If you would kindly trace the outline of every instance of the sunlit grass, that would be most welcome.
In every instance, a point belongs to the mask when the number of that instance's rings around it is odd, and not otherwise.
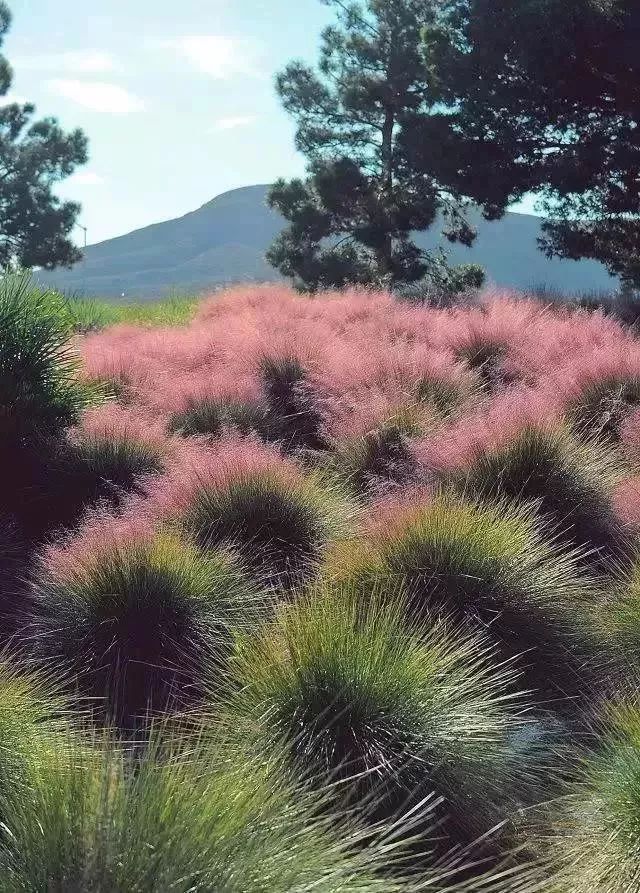
[[[190,322],[197,310],[201,299],[196,296],[187,295],[183,296],[176,295],[160,300],[129,302],[124,302],[74,297],[67,297],[65,303],[75,331],[81,333],[100,330],[118,324],[127,324],[149,326],[179,326]]]

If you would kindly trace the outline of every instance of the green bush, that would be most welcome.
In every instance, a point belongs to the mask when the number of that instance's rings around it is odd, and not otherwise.
[[[512,692],[517,674],[512,667],[498,664],[488,642],[438,621],[430,629],[405,621],[401,593],[378,595],[364,604],[352,587],[326,587],[281,610],[278,619],[260,635],[242,640],[232,661],[233,678],[238,689],[233,705],[245,721],[262,717],[271,734],[286,741],[299,767],[323,784],[347,780],[336,790],[343,803],[349,795],[377,817],[390,814],[434,791],[446,799],[447,830],[454,842],[471,842],[498,823],[516,771],[508,738],[519,726]]]
[[[307,372],[300,361],[294,357],[263,357],[260,370],[271,426],[276,435],[288,449],[323,449],[327,446],[322,433],[324,422],[317,398],[309,384]]]
[[[640,866],[640,711],[635,697],[628,701],[606,709],[604,719],[597,727],[597,737],[591,748],[582,754],[574,757],[570,764],[570,780],[567,784],[565,794],[558,803],[551,803],[537,841],[544,860],[553,866],[555,886],[548,888],[566,893],[625,893],[637,890]]]
[[[351,508],[337,485],[321,484],[310,478],[285,478],[272,470],[244,474],[218,487],[203,485],[197,492],[183,520],[186,529],[201,547],[208,549],[224,545],[237,550],[247,564],[263,583],[288,587],[296,586],[310,576],[328,543],[347,529]]]
[[[482,335],[478,335],[471,338],[457,350],[457,358],[478,375],[482,387],[491,392],[495,391],[506,382],[505,376],[502,364],[507,351],[506,345],[502,342],[493,340]]]
[[[160,710],[195,699],[201,690],[205,669],[211,663],[223,666],[231,644],[231,628],[256,619],[262,599],[232,557],[220,552],[202,553],[169,534],[160,533],[147,542],[122,544],[94,554],[68,568],[47,573],[34,585],[34,617],[28,635],[34,653],[52,666],[67,668],[76,676],[81,693],[97,699],[96,708],[102,707],[122,725],[132,725],[149,710]]]
[[[48,755],[54,747],[59,746],[67,739],[69,731],[61,697],[53,693],[52,678],[32,673],[19,673],[9,663],[5,656],[0,663],[0,816],[2,821],[7,821],[7,799],[16,796],[26,797],[28,786],[36,771],[46,773]]]
[[[450,416],[468,394],[465,394],[461,387],[445,379],[431,375],[423,377],[416,383],[415,396],[419,403],[433,408],[442,417],[446,418]]]
[[[407,483],[417,475],[418,464],[411,450],[410,437],[420,432],[417,421],[406,411],[386,421],[373,430],[362,436],[340,444],[333,455],[326,462],[327,467],[357,493],[362,495],[379,492],[389,486]]]
[[[2,276],[0,283],[0,422],[0,444],[58,435],[65,427],[77,422],[80,410],[87,404],[89,394],[77,377],[77,365],[69,345],[71,326],[63,301],[57,294],[37,288],[27,274]]]

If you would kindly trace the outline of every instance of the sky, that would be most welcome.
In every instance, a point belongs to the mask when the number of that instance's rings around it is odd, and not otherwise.
[[[294,124],[281,107],[274,88],[274,75],[293,58],[315,61],[321,28],[332,19],[331,11],[318,0],[9,0],[14,22],[3,47],[15,73],[9,100],[35,102],[39,116],[55,116],[66,129],[81,127],[90,139],[90,162],[57,188],[60,195],[82,202],[79,222],[86,227],[89,244],[192,211],[226,190],[304,173],[304,158],[294,150]],[[79,227],[75,236],[80,245],[85,235]]]

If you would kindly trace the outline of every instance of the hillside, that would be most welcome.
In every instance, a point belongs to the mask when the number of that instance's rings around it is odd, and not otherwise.
[[[173,290],[197,292],[232,282],[277,280],[278,275],[264,260],[265,250],[283,225],[282,217],[267,207],[265,201],[267,185],[256,185],[224,193],[196,210],[179,218],[155,224],[88,247],[85,259],[72,269],[38,274],[42,282],[66,291],[108,297],[147,298],[159,297]],[[589,290],[608,290],[614,283],[601,264],[589,261],[576,262],[546,259],[536,246],[540,220],[535,216],[511,213],[499,222],[487,223],[478,213],[471,216],[480,233],[472,250],[453,245],[451,256],[457,262],[479,262],[486,268],[489,279],[499,285],[522,289],[542,284],[568,293]],[[418,243],[428,248],[438,244],[439,229],[420,235]]]

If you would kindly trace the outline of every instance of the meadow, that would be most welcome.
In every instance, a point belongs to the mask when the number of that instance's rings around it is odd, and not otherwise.
[[[0,893],[309,893],[438,891],[442,893],[629,893],[640,890],[640,347],[635,331],[607,313],[494,290],[458,306],[432,308],[364,289],[306,296],[282,286],[237,287],[204,299],[144,310],[80,304],[40,290],[26,277],[5,277],[0,284],[0,637]]]

